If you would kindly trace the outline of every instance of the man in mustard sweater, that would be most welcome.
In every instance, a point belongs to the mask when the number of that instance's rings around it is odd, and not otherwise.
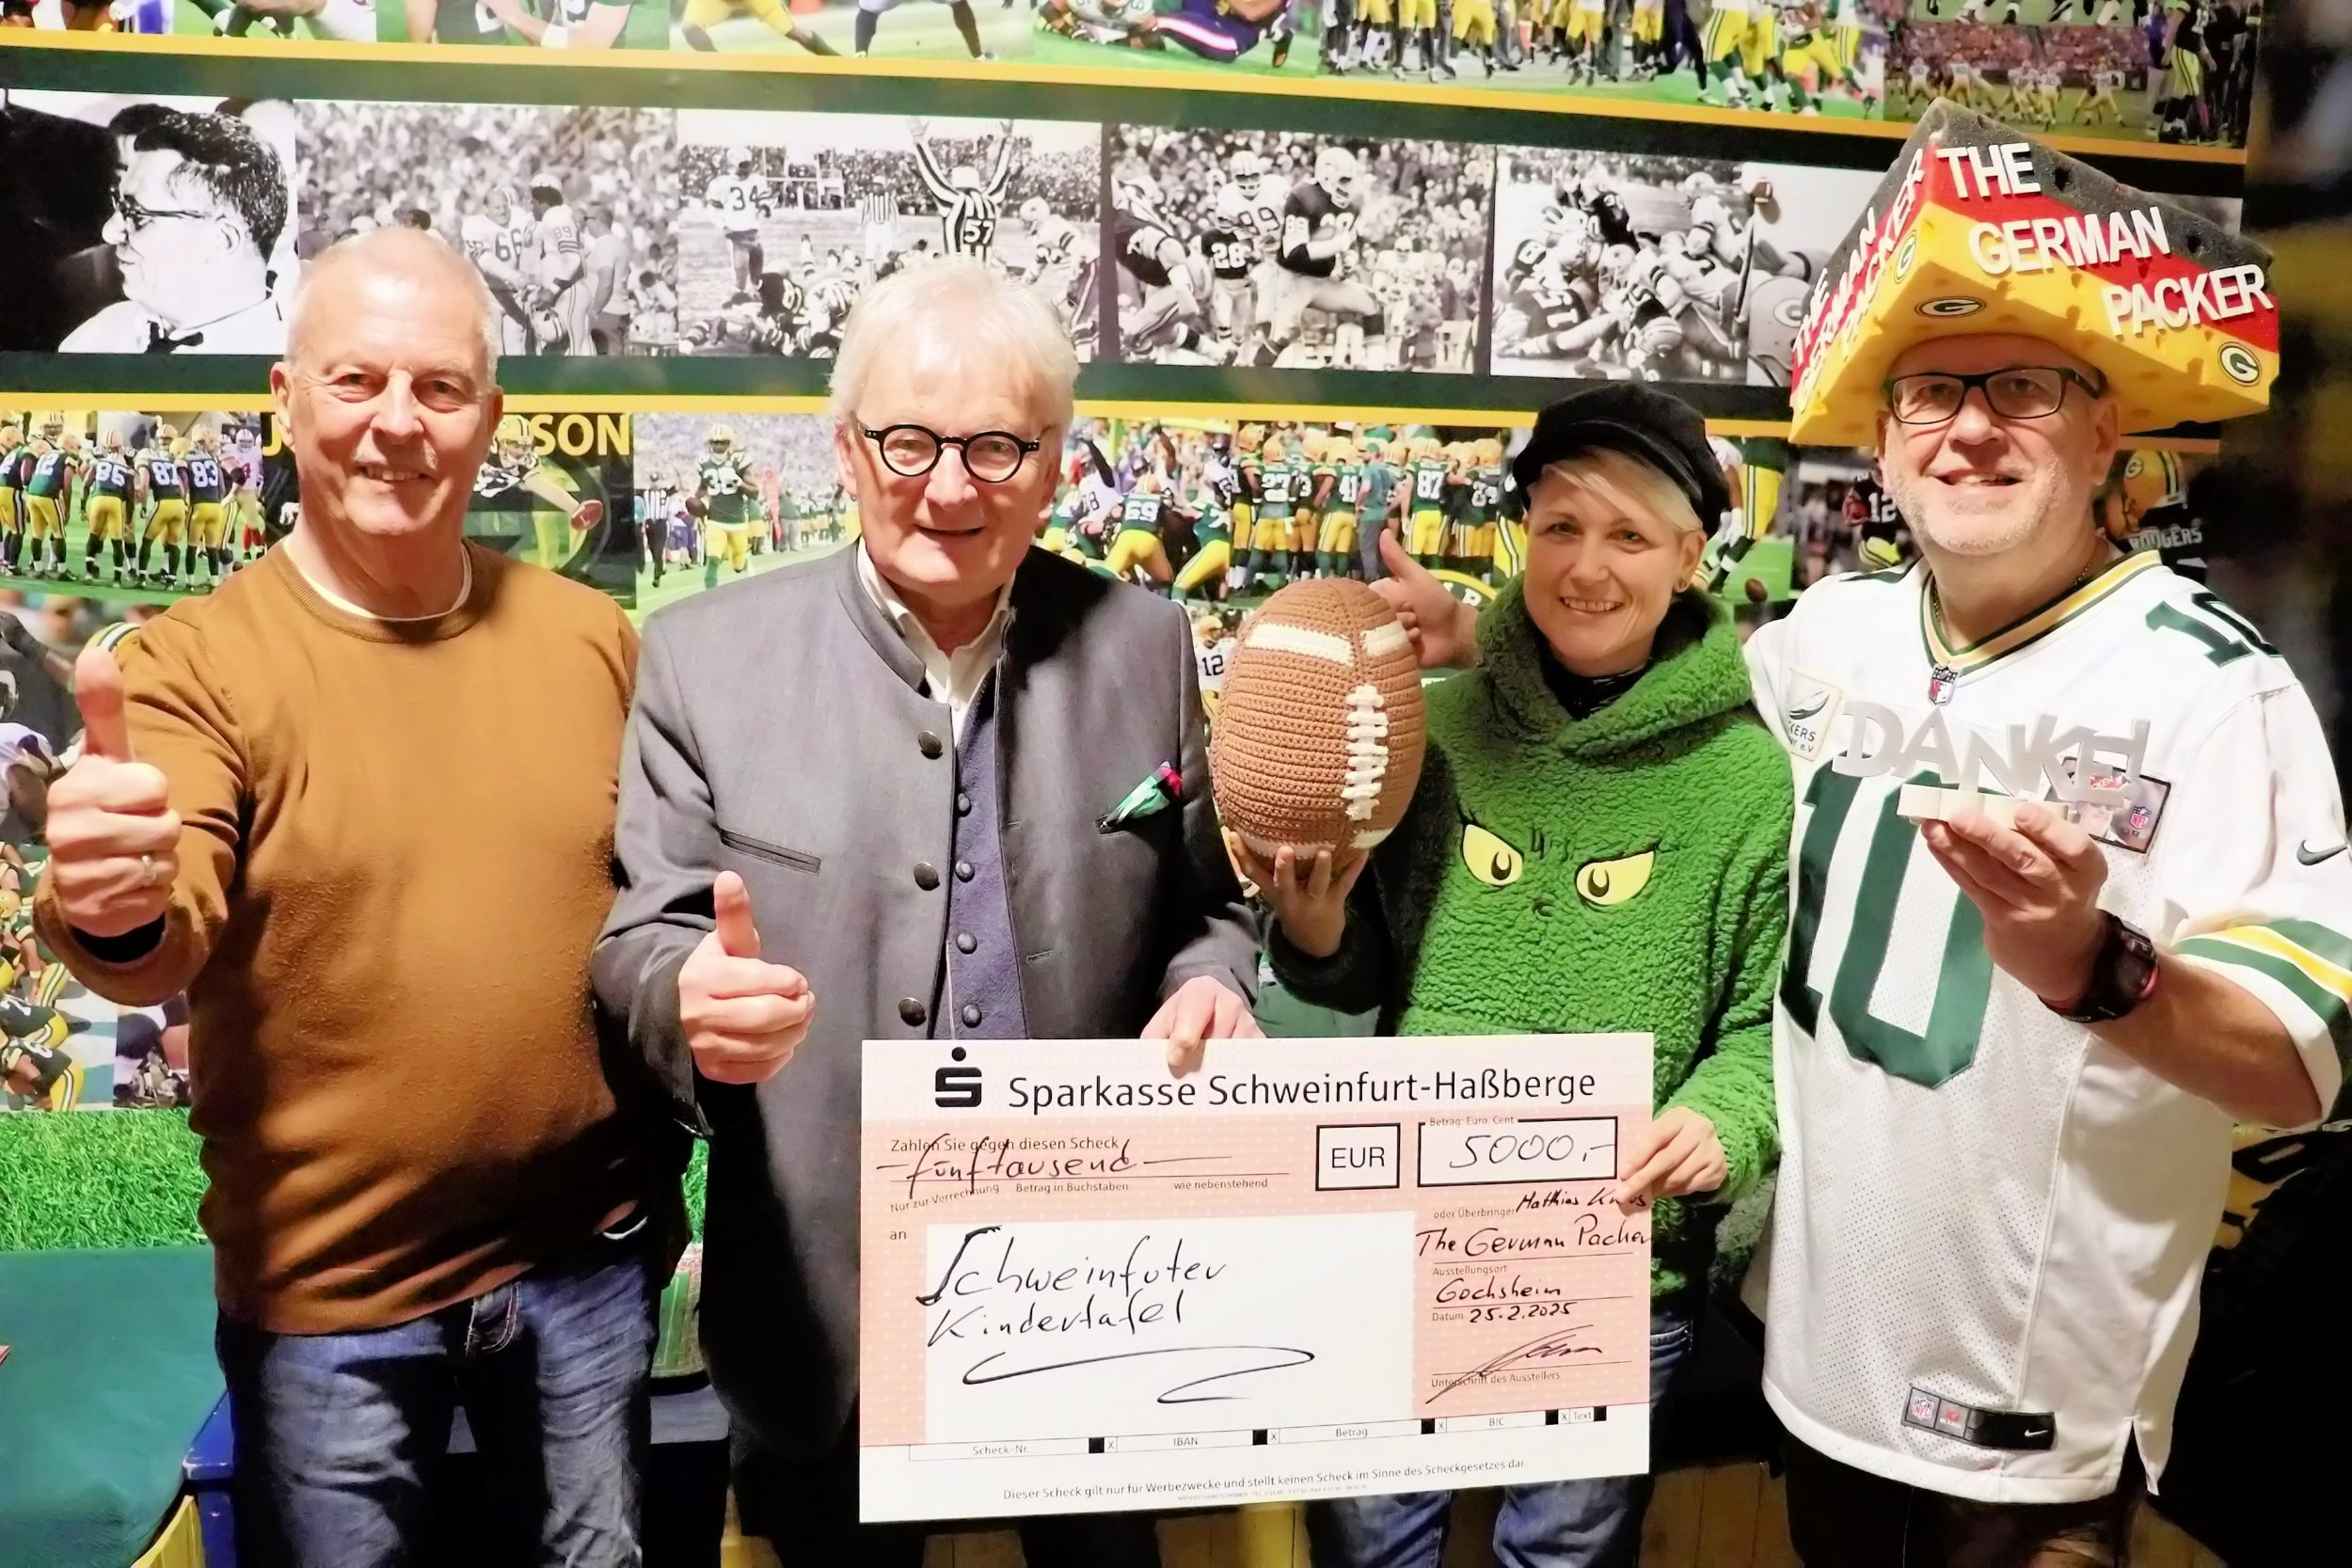
[[[210,1184],[201,1217],[215,1252],[219,1350],[236,1429],[240,1555],[246,1563],[363,1565],[434,1560],[437,1481],[456,1403],[466,1407],[507,1533],[502,1560],[608,1565],[639,1563],[637,1460],[646,1434],[653,1291],[675,1245],[676,1200],[649,1132],[607,1085],[589,1003],[588,954],[608,905],[613,793],[636,644],[622,610],[602,595],[465,543],[466,501],[501,415],[492,303],[469,263],[423,232],[390,228],[313,260],[273,392],[300,469],[302,519],[282,546],[208,596],[180,602],[112,654],[93,648],[76,672],[86,731],[80,761],[49,792],[50,859],[35,904],[40,936],[92,990],[131,1006],[189,995],[194,1115]]]

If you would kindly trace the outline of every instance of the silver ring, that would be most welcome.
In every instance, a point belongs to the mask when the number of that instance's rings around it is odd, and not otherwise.
[[[140,857],[141,874],[141,887],[146,888],[151,887],[155,884],[157,868],[152,854],[143,852]]]

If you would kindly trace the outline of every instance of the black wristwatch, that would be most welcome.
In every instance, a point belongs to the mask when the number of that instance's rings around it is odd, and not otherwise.
[[[2106,933],[2094,958],[2090,985],[2084,994],[2068,1004],[2042,998],[2043,1005],[2059,1017],[2083,1025],[2122,1020],[2144,1003],[2156,990],[2160,972],[2155,946],[2145,934],[2109,912],[2104,914]]]

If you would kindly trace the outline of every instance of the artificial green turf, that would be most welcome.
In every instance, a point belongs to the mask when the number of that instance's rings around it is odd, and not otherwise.
[[[69,1248],[125,1248],[202,1243],[196,1212],[205,1185],[184,1111],[150,1110],[0,1114],[0,1253]],[[701,1235],[706,1182],[705,1149],[698,1143],[683,1182],[694,1234]]]
[[[185,1112],[157,1110],[0,1114],[0,1253],[71,1248],[123,1248],[174,1245],[203,1242],[195,1215],[205,1184]]]

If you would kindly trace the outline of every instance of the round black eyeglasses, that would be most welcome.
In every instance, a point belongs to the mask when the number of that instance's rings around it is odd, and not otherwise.
[[[913,478],[930,474],[947,446],[960,448],[964,467],[973,479],[992,483],[1007,482],[1017,473],[1028,455],[1040,450],[1041,442],[996,430],[964,436],[946,436],[919,424],[902,423],[877,430],[860,423],[858,427],[865,437],[875,442],[885,465],[898,475]]]

